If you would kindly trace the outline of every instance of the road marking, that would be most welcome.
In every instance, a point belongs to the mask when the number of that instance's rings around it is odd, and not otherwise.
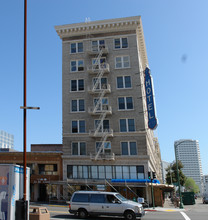
[[[180,212],[183,216],[185,219],[186,220],[191,220],[184,212]]]

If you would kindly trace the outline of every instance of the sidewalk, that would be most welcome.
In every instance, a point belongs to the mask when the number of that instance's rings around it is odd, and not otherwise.
[[[153,210],[153,207],[143,209],[146,211],[156,211],[171,212],[176,212],[185,211],[185,209],[181,209],[177,207],[175,209],[174,204],[169,200],[171,199],[167,199],[166,201],[165,199],[164,206],[162,207],[155,207]]]

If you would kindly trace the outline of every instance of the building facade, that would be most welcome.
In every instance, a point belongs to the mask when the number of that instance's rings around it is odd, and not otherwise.
[[[203,175],[203,179],[204,191],[204,195],[208,196],[208,175]]]
[[[181,161],[184,167],[182,169],[183,172],[186,177],[188,177],[192,178],[199,187],[200,191],[200,192],[202,195],[204,190],[203,187],[203,175],[201,161],[199,146],[199,144],[198,140],[184,139],[180,140],[178,140],[174,142],[174,144],[176,152],[177,159]]]
[[[148,128],[148,116],[145,92],[144,77],[144,71],[148,63],[141,19],[141,17],[133,17],[123,18],[56,26],[55,28],[62,41],[62,89],[63,141],[63,178],[68,184],[73,185],[81,189],[90,187],[94,189],[97,185],[102,186],[107,182],[110,186],[113,180],[123,179],[128,180],[146,180],[148,171],[155,171],[157,175],[157,179],[161,180],[161,164],[160,149],[158,141],[154,136],[153,130]],[[145,190],[146,184],[138,182],[134,184],[141,187],[137,189],[141,197],[146,197]]]
[[[0,149],[13,149],[14,147],[14,135],[8,133],[2,130],[0,130]]]
[[[61,183],[62,177],[62,145],[50,144],[42,144],[40,145],[31,145],[31,152],[27,152],[27,167],[30,167],[30,201],[35,201],[50,202],[55,201],[64,200],[63,196],[64,184]],[[12,151],[6,152],[0,151],[0,164],[14,164],[23,165],[23,152],[14,152]]]

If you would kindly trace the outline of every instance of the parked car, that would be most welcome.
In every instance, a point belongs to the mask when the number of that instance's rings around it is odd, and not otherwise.
[[[69,206],[69,212],[75,214],[79,214],[77,215],[81,218],[86,218],[90,215],[94,215],[96,216],[100,215],[117,216],[124,216],[126,220],[135,220],[137,216],[138,217],[141,217],[140,218],[145,215],[144,209],[140,203],[134,202],[130,200],[128,200],[118,193],[116,192],[110,192],[88,191],[76,191],[78,192],[74,192],[71,198]]]
[[[203,197],[203,204],[208,204],[208,195],[207,197]]]

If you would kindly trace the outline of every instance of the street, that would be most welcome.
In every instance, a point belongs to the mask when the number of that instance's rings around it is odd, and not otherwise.
[[[196,200],[196,204],[194,205],[185,205],[183,210],[178,209],[177,211],[174,211],[170,209],[166,209],[159,211],[147,211],[145,216],[141,219],[146,220],[207,220],[208,218],[208,204],[203,204],[201,198],[200,198]],[[47,207],[50,213],[51,218],[49,219],[54,220],[65,220],[69,219],[73,220],[78,219],[78,217],[71,214],[69,214],[67,205],[43,205]],[[97,219],[104,220],[120,220],[124,218],[114,217],[106,217],[100,216],[102,217],[89,217],[88,220],[93,220]]]

